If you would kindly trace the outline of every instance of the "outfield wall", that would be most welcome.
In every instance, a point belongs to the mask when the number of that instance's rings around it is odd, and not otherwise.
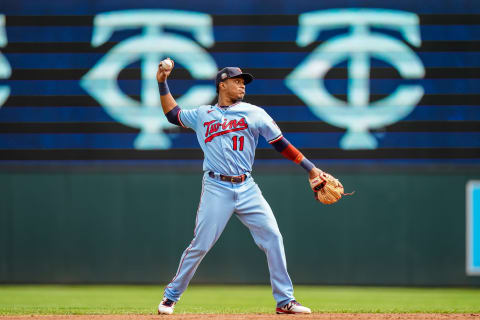
[[[0,173],[0,282],[5,283],[166,283],[174,276],[181,253],[191,240],[201,185],[201,174],[189,172],[166,172],[155,170],[143,172],[79,172],[65,170],[61,172],[31,172],[13,171]],[[480,179],[480,174],[411,172],[381,173],[336,172],[348,190],[355,189],[357,194],[331,206],[324,206],[314,202],[304,174],[298,171],[281,174],[259,170],[254,176],[275,213],[284,239],[290,273],[294,283],[384,285],[480,285],[480,277],[467,277],[465,271],[465,185],[469,179]],[[264,255],[255,245],[247,229],[237,219],[232,218],[220,240],[203,261],[194,279],[197,283],[268,283],[268,272]]]

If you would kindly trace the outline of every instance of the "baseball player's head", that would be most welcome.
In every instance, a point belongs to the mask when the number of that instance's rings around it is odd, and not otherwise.
[[[249,83],[253,80],[253,76],[247,73],[243,73],[241,69],[237,67],[227,67],[222,69],[217,73],[216,80],[216,84],[217,92],[220,96],[222,95],[227,97],[233,101],[238,101],[243,100],[245,93],[245,85]]]

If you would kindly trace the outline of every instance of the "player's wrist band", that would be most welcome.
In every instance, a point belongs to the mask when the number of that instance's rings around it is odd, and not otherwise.
[[[166,95],[170,93],[168,85],[166,79],[165,82],[158,82],[159,90],[161,96]]]
[[[306,158],[304,157],[302,161],[300,162],[300,166],[301,166],[308,172],[309,172],[316,166]]]

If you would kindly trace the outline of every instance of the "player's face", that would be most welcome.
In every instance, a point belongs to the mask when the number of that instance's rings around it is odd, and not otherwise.
[[[231,78],[224,81],[225,87],[224,94],[233,101],[238,101],[243,100],[243,99],[245,95],[245,86],[244,79],[239,77],[237,78]]]

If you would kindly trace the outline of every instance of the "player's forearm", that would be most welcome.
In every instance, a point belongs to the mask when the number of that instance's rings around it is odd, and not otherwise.
[[[286,158],[298,164],[304,168],[310,175],[314,174],[316,169],[315,165],[311,162],[296,148],[286,139],[282,135],[280,137],[270,142],[271,145]]]
[[[165,82],[158,82],[161,103],[164,114],[166,114],[176,107],[178,105],[177,104],[175,100],[171,94],[166,80]]]

